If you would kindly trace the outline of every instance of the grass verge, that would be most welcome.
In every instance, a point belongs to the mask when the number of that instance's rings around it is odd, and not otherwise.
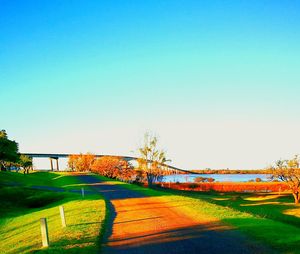
[[[25,186],[39,185],[43,185],[55,187],[62,187],[66,185],[78,183],[76,177],[65,175],[54,173],[36,173],[25,175],[14,173],[0,172],[0,197],[1,201],[0,214],[0,233],[1,253],[39,253],[43,252],[48,253],[97,253],[100,243],[99,239],[103,230],[103,224],[105,217],[105,201],[98,195],[86,195],[84,199],[78,194],[65,192],[59,193],[48,191],[31,189]],[[47,218],[49,234],[50,248],[41,248],[40,218]],[[67,224],[66,228],[62,228],[59,210],[60,205],[64,206],[65,213]],[[16,187],[4,185],[9,182],[17,185]]]

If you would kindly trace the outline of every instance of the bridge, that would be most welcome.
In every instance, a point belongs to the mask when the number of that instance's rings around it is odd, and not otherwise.
[[[58,162],[59,158],[67,158],[71,155],[78,155],[80,154],[76,154],[54,153],[22,153],[20,154],[25,155],[31,158],[49,158],[50,160],[50,164],[52,172],[54,170],[53,159],[56,163],[56,170],[59,171],[59,164]],[[167,174],[194,174],[194,172],[189,171],[178,168],[170,165],[164,164],[165,169],[163,170],[167,171]],[[128,162],[131,161],[137,161],[138,159],[137,157],[127,156],[107,155],[92,154],[97,158],[104,157],[104,156],[119,157]]]

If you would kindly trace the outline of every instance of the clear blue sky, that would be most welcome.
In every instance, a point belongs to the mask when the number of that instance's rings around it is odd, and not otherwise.
[[[18,141],[22,152],[87,152],[132,155],[131,151],[136,149],[145,131],[150,129],[160,135],[161,142],[175,165],[185,168],[250,168],[265,167],[276,159],[288,157],[300,152],[300,30],[300,1],[254,1],[173,1],[137,1],[24,1],[0,0],[0,128],[7,130],[9,137]]]

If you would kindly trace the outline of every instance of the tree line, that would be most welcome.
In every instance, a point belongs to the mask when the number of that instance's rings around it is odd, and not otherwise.
[[[145,133],[144,140],[142,147],[138,148],[139,158],[137,161],[138,166],[135,167],[121,157],[113,156],[105,156],[97,158],[91,153],[76,155],[70,155],[68,159],[68,165],[71,170],[80,172],[87,171],[99,174],[107,177],[129,182],[135,182],[144,183],[146,182],[151,187],[154,183],[162,181],[165,174],[166,162],[171,161],[166,158],[166,154],[164,150],[158,148],[158,138],[148,133]]]
[[[138,179],[136,178],[137,172],[135,172],[132,166],[125,160],[121,157],[115,156],[105,156],[97,158],[92,153],[86,153],[88,154],[70,155],[68,158],[68,165],[71,170],[79,172],[91,172],[96,173],[103,176],[128,182],[134,182]]]
[[[12,140],[9,139],[7,134],[5,130],[1,130],[0,133],[0,170],[3,171],[14,169],[19,170],[19,169],[23,169],[25,173],[29,173],[29,170],[32,169],[32,159],[27,156],[23,155],[20,154],[18,148],[18,144],[16,141]]]

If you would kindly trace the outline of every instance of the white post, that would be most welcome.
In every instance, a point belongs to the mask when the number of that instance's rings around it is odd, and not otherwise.
[[[81,188],[81,192],[83,199],[85,195],[84,191],[84,188]]]
[[[42,242],[42,246],[44,247],[48,247],[49,246],[49,242],[48,231],[47,222],[46,218],[42,218],[40,219],[41,227]]]
[[[64,208],[63,206],[59,206],[60,214],[61,217],[62,227],[66,227],[66,221],[65,217]]]

